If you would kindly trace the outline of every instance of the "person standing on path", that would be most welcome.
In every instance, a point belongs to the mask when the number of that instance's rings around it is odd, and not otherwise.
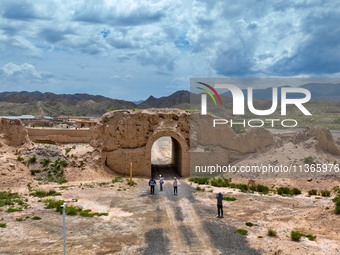
[[[153,194],[154,194],[154,190],[156,183],[155,179],[152,177],[151,178],[149,181],[149,185],[151,189],[150,193]]]
[[[163,191],[163,187],[164,179],[161,174],[160,176],[160,181],[159,179],[160,187],[160,191]]]
[[[174,189],[174,195],[178,195],[178,181],[176,177],[174,177],[173,185]]]
[[[223,196],[221,192],[219,192],[216,196],[215,198],[217,199],[217,203],[218,213],[217,217],[219,218],[223,218]]]

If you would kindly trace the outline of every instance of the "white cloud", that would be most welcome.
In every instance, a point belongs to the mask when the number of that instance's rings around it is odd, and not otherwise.
[[[57,0],[15,1],[3,0],[4,4],[0,5],[0,48],[2,71],[2,82],[24,84],[29,87],[47,80],[46,73],[52,73],[56,79],[63,80],[63,89],[70,91],[75,88],[82,92],[106,94],[112,83],[112,78],[117,73],[117,85],[129,94],[136,89],[132,86],[143,88],[144,98],[156,91],[164,95],[168,93],[172,83],[181,84],[184,90],[189,87],[189,79],[178,81],[176,77],[247,76],[273,76],[334,75],[340,73],[340,31],[338,27],[340,20],[340,7],[336,1],[297,1],[291,2],[283,0],[274,1],[266,0],[214,1],[198,0],[184,1],[178,0],[144,1],[88,0],[67,1]],[[25,10],[16,8],[19,4],[25,5]],[[25,65],[17,63],[35,63]],[[101,86],[92,86],[98,82]],[[21,76],[22,82],[18,80]]]
[[[38,72],[37,71],[33,65],[26,63],[25,63],[21,65],[17,65],[12,62],[10,62],[6,64],[1,68],[3,72],[7,77],[11,76],[26,75],[30,75],[36,78],[42,78],[41,74]]]

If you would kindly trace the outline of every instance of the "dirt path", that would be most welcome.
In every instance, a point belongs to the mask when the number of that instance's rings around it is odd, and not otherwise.
[[[246,254],[260,254],[253,249],[248,247],[246,239],[238,234],[234,233],[235,229],[227,225],[215,217],[215,211],[209,206],[199,205],[194,198],[192,193],[194,189],[189,185],[184,182],[179,186],[179,195],[173,195],[172,181],[168,180],[164,187],[164,191],[160,192],[157,186],[155,195],[150,195],[150,206],[154,206],[158,213],[156,219],[147,219],[151,222],[149,231],[145,234],[145,239],[148,245],[143,254],[147,255],[152,254]]]
[[[68,183],[66,189],[60,189],[59,185],[52,184],[39,186],[39,189],[60,191],[63,195],[49,198],[68,201],[69,205],[93,210],[93,212],[107,212],[109,216],[86,218],[79,216],[66,216],[67,254],[87,255],[114,254],[120,255],[141,254],[147,255],[160,254],[298,254],[339,254],[339,217],[332,212],[334,204],[330,198],[323,198],[308,197],[304,194],[292,197],[282,197],[275,194],[267,195],[245,193],[229,188],[205,187],[205,192],[195,191],[196,184],[191,185],[185,180],[179,180],[181,184],[178,189],[178,195],[173,195],[172,179],[175,173],[168,174],[164,190],[160,193],[158,184],[155,190],[155,195],[150,195],[147,180],[143,178],[134,178],[138,185],[134,187],[129,187],[125,178],[120,182],[111,182],[112,178],[108,179],[106,185],[102,182]],[[44,203],[39,202],[40,198],[28,196],[26,186],[15,190],[27,198],[29,207],[21,212],[7,213],[4,206],[0,212],[0,221],[7,224],[7,228],[0,228],[0,254],[62,254],[62,216],[53,210],[44,208]],[[224,203],[224,219],[216,219],[216,201],[213,195],[220,191],[224,194],[235,197],[236,201]],[[290,241],[290,231],[295,229],[307,234],[311,234],[317,237],[314,242],[304,238],[299,242]],[[248,236],[243,236],[235,232],[236,228],[248,229]],[[267,237],[267,231],[271,228],[277,231],[277,237]],[[244,222],[255,222],[255,227],[247,227]],[[41,220],[24,219],[27,217],[40,216]],[[24,218],[19,222],[16,218]],[[338,181],[331,184],[338,185]],[[318,184],[322,187],[326,184]],[[302,182],[296,186],[301,186]]]

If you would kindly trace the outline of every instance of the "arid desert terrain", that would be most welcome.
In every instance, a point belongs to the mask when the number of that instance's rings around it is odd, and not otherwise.
[[[222,176],[190,178],[179,178],[179,195],[173,196],[172,179],[176,174],[168,162],[171,158],[169,151],[169,141],[162,139],[153,150],[153,159],[157,164],[167,163],[160,168],[165,178],[164,191],[160,191],[157,185],[155,195],[149,194],[148,177],[133,177],[133,186],[129,186],[129,176],[119,176],[100,163],[100,153],[88,144],[36,144],[28,141],[21,145],[15,145],[20,136],[11,137],[4,135],[1,137],[0,158],[0,224],[0,254],[61,254],[63,250],[62,227],[62,215],[58,211],[59,201],[67,202],[66,229],[67,254],[329,254],[340,255],[340,217],[335,212],[335,204],[332,200],[339,194],[340,180],[337,175],[311,178],[255,178],[256,186],[248,184],[249,179],[227,179]],[[316,145],[318,140],[301,141],[301,143],[285,142],[266,151],[252,154],[242,160],[235,162],[236,165],[272,162],[284,164],[302,162],[312,158],[314,162],[340,162],[339,156],[320,150]],[[224,202],[224,218],[216,218],[217,209],[215,195],[221,191],[227,199]],[[299,241],[292,241],[292,231],[298,231]],[[278,188],[289,188],[288,194],[284,189]]]

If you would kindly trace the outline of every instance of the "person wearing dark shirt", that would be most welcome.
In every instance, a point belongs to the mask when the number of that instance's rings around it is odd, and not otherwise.
[[[222,218],[223,218],[223,196],[221,192],[219,192],[216,196],[215,198],[217,199],[217,203],[218,213],[217,217]]]
[[[151,178],[149,181],[149,185],[151,189],[150,193],[153,194],[154,194],[155,187],[156,183],[155,179],[152,177]]]

